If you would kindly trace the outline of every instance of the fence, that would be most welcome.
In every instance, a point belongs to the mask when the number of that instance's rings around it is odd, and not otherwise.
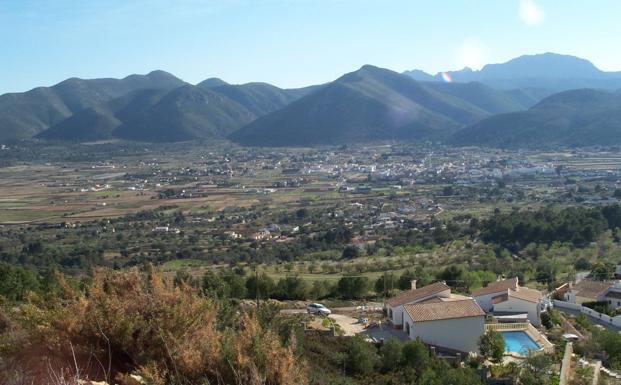
[[[533,326],[529,324],[531,323],[491,323],[485,325],[485,330],[488,331],[490,330],[499,331],[524,330],[528,328],[528,326]]]
[[[617,327],[621,327],[621,316],[611,317],[605,314],[600,313],[594,310],[584,306],[563,301],[557,300],[553,300],[554,307],[556,307],[578,311],[595,319],[597,319],[604,323],[616,326]]]

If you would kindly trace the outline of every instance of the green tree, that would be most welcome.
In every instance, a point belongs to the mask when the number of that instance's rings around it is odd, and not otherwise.
[[[348,351],[347,360],[347,367],[352,373],[361,374],[369,374],[373,372],[377,358],[374,347],[372,345],[365,341],[364,337],[357,335],[351,339]]]
[[[594,280],[603,281],[609,280],[612,276],[614,269],[612,265],[600,262],[596,262],[592,267],[591,272],[591,276]]]
[[[522,369],[520,372],[519,380],[521,385],[549,385],[558,383],[558,378],[551,377],[549,373],[554,372],[554,362],[552,356],[545,354],[531,354],[526,358],[522,364]]]
[[[349,245],[351,246],[346,246],[343,250],[342,254],[342,258],[347,259],[352,259],[356,258],[360,256],[360,251],[357,246],[353,246]]]
[[[337,288],[337,293],[342,297],[348,299],[358,299],[363,297],[367,294],[368,290],[369,283],[367,277],[355,276],[344,276],[338,281]]]
[[[303,300],[307,298],[309,293],[308,286],[306,282],[302,279],[296,276],[288,276],[284,278],[279,280],[274,291],[274,297],[278,299],[291,300]]]
[[[10,300],[19,301],[23,299],[25,294],[29,291],[37,292],[39,290],[40,286],[36,276],[31,271],[18,267],[11,266],[5,263],[0,263],[0,295]]]
[[[410,290],[411,288],[411,281],[415,279],[416,279],[416,275],[414,271],[408,269],[408,270],[404,271],[399,278],[398,283],[398,288],[401,290]]]
[[[505,349],[505,343],[503,338],[501,334],[496,331],[490,330],[481,336],[478,343],[481,355],[486,358],[491,360],[493,362],[498,363],[502,361]]]
[[[376,293],[380,295],[390,296],[395,287],[397,280],[396,276],[392,273],[386,273],[386,272],[376,280],[374,287]]]
[[[267,275],[263,273],[257,276],[254,274],[248,277],[245,284],[248,298],[257,298],[265,299],[270,298],[275,288],[275,284],[272,278]]]

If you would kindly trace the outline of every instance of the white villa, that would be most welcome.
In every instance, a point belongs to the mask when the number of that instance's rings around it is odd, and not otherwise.
[[[536,326],[540,326],[540,314],[545,310],[545,306],[543,302],[543,297],[540,291],[524,287],[519,287],[518,278],[516,277],[510,279],[502,280],[490,283],[485,287],[473,291],[472,296],[485,312],[492,312],[497,316],[514,316],[525,315],[532,325]]]
[[[424,343],[442,348],[446,348],[463,352],[478,352],[478,339],[485,331],[485,313],[473,299],[467,297],[457,298],[444,298],[438,297],[414,304],[404,305],[404,325],[403,330],[413,339],[419,337]]]
[[[580,305],[586,302],[594,302],[599,300],[608,290],[612,284],[611,282],[583,280],[575,284],[569,284],[569,290],[564,293],[563,299],[567,302]]]
[[[411,289],[387,300],[386,305],[389,319],[394,326],[402,326],[404,323],[404,305],[413,304],[429,299],[437,297],[451,297],[451,289],[443,282],[438,282],[416,289],[416,280],[411,281]]]
[[[569,290],[564,295],[564,300],[571,303],[580,304],[587,302],[606,302],[611,310],[621,307],[621,281],[612,282],[583,280],[576,284],[570,286]]]
[[[451,289],[443,282],[438,282],[416,289],[416,281],[412,281],[412,286],[410,290],[388,300],[387,305],[388,315],[393,325],[407,333],[411,339],[420,338],[424,343],[438,347],[463,352],[476,352],[478,339],[485,331],[485,313],[481,308],[472,298],[451,293]]]

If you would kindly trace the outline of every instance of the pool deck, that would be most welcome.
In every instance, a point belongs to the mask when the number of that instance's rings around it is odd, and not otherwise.
[[[541,350],[547,353],[554,353],[554,345],[549,342],[542,333],[537,330],[532,324],[528,323],[492,323],[485,325],[485,331],[493,330],[498,332],[507,331],[523,331],[536,343],[541,347]],[[513,355],[518,353],[509,353]]]

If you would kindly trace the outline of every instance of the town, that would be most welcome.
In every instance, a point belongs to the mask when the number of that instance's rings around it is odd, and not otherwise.
[[[218,298],[228,298],[247,306],[274,305],[282,318],[301,326],[309,338],[359,338],[374,346],[411,341],[424,344],[434,358],[458,367],[475,367],[477,378],[490,384],[521,382],[525,369],[552,372],[566,383],[571,378],[615,384],[619,377],[615,352],[601,346],[621,329],[619,302],[621,287],[617,282],[621,213],[616,204],[621,196],[621,156],[614,148],[549,152],[496,150],[426,145],[383,143],[334,147],[264,149],[223,146],[132,145],[76,145],[66,154],[40,144],[7,146],[0,156],[4,165],[0,172],[0,257],[3,263],[49,274],[52,266],[72,280],[85,280],[96,267],[124,270],[154,266],[170,281],[184,282]],[[11,300],[22,300],[36,287],[26,282],[1,290]],[[491,350],[494,338],[502,340],[501,352]],[[8,267],[4,274],[16,273]]]

